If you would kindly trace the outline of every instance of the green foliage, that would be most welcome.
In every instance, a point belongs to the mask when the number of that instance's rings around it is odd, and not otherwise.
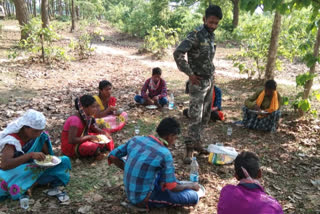
[[[304,86],[307,82],[308,81],[313,79],[318,75],[314,74],[310,74],[309,72],[306,72],[306,73],[298,75],[297,77],[296,75],[296,82],[297,86]]]
[[[299,100],[298,104],[298,108],[304,111],[304,112],[308,112],[311,108],[311,104],[309,99],[303,99]]]
[[[102,0],[77,0],[76,2],[75,0],[75,5],[80,7],[81,15],[83,18],[88,19],[92,18],[90,19],[100,18],[105,12],[104,4]]]
[[[234,66],[239,68],[239,73],[247,73],[249,78],[253,78],[256,74],[260,80],[264,71],[267,59],[270,37],[272,22],[271,15],[268,13],[261,15],[255,15],[251,16],[250,14],[244,15],[240,23],[243,23],[234,30],[234,34],[241,42],[241,50],[238,54],[233,56]],[[258,36],[251,36],[253,35],[260,35]]]
[[[184,37],[195,28],[203,23],[202,19],[204,11],[203,7],[194,6],[195,1],[189,1],[179,6],[170,8],[168,0],[152,0],[148,1],[142,0],[106,0],[105,6],[106,10],[105,16],[108,21],[121,30],[135,36],[144,37],[151,30],[153,26],[162,26],[166,28],[181,29],[179,38]]]
[[[202,19],[203,15],[201,13],[197,12],[192,12],[189,7],[182,6],[178,7],[177,7],[174,11],[170,13],[170,16],[168,20],[168,25],[172,28],[177,28],[181,29],[179,36],[180,38],[184,37],[190,32],[194,29],[199,26],[203,23]]]
[[[166,28],[162,26],[158,27],[159,26],[155,26],[147,33],[149,33],[145,38],[145,48],[153,53],[158,57],[160,57],[164,55],[166,49],[176,44],[179,40],[178,33],[181,30],[179,29]]]
[[[70,16],[63,15],[61,16],[57,16],[56,19],[58,21],[65,22],[69,22],[70,20]]]
[[[52,26],[50,25],[46,28],[42,28],[42,21],[38,18],[32,18],[29,23],[23,26],[22,31],[28,32],[29,34],[28,38],[20,41],[18,45],[20,49],[25,50],[33,54],[38,57],[42,57],[46,61],[50,62],[54,59],[59,60],[69,60],[69,57],[64,49],[60,47],[53,45],[53,42],[59,38]],[[17,49],[13,49],[8,53],[8,58],[13,59],[17,57],[20,53]]]
[[[78,42],[75,44],[74,49],[77,50],[78,54],[79,55],[81,59],[88,58],[94,50],[94,48],[92,46],[92,35],[88,33],[83,33],[79,38]]]
[[[282,99],[282,105],[286,105],[284,106],[289,105],[289,97],[283,96]]]
[[[303,99],[304,90],[303,92],[305,86],[308,81],[313,79],[318,75],[308,73],[301,74],[297,76],[296,77],[296,81],[297,89],[302,88],[302,91],[299,91],[294,99],[291,104],[294,109],[300,109],[304,112],[308,112],[313,115],[317,115],[317,112],[318,111],[310,109],[312,108],[312,102],[313,98],[316,98],[317,101],[320,101],[320,91],[313,91],[312,95],[307,98],[308,99]]]
[[[101,36],[101,31],[95,29],[93,30],[87,30],[88,24],[89,23],[82,22],[80,29],[80,35],[77,41],[71,40],[69,44],[69,46],[72,50],[76,51],[76,53],[80,58],[81,59],[89,58],[95,49],[92,46],[92,42],[95,38],[99,38],[99,40],[103,41],[104,39],[105,38]]]

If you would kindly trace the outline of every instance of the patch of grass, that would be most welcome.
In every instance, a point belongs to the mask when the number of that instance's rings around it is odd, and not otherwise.
[[[115,176],[119,170],[118,168],[113,165],[109,166],[106,161],[91,164],[85,163],[88,160],[82,160],[82,163],[71,163],[74,167],[71,173],[72,177],[70,183],[66,187],[66,189],[73,201],[79,201],[83,200],[83,195],[90,192],[98,191],[102,187],[106,185],[109,187],[115,186],[118,182],[122,182],[122,179],[119,179],[119,176]]]

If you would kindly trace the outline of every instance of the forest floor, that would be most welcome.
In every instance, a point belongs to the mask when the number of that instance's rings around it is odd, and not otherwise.
[[[188,120],[182,116],[182,110],[188,107],[188,97],[184,92],[186,76],[177,70],[171,52],[164,60],[154,60],[150,54],[139,54],[139,48],[142,44],[141,40],[119,32],[105,23],[99,26],[104,40],[94,42],[95,52],[87,59],[77,59],[67,62],[57,62],[46,64],[25,57],[14,60],[7,60],[7,51],[17,43],[20,37],[18,22],[10,20],[0,23],[4,25],[0,38],[0,130],[27,109],[32,108],[43,112],[47,119],[47,127],[56,153],[60,155],[60,135],[64,121],[74,111],[73,102],[75,97],[85,93],[96,94],[99,81],[106,79],[113,83],[113,94],[118,100],[118,106],[124,109],[129,115],[129,121],[123,130],[112,135],[116,145],[123,144],[134,135],[134,125],[139,122],[142,135],[152,134],[161,119],[167,116],[175,116],[181,123],[183,130],[172,151],[176,169],[176,175],[179,180],[188,180],[189,168],[182,163],[184,151],[183,137],[187,132]],[[262,182],[266,192],[276,198],[281,204],[285,213],[320,213],[320,186],[313,185],[313,181],[320,181],[320,121],[311,117],[295,118],[295,112],[289,107],[284,105],[282,123],[276,133],[267,133],[248,130],[233,125],[234,121],[241,120],[241,109],[245,99],[261,86],[261,82],[247,79],[232,66],[232,61],[228,59],[228,55],[237,52],[236,48],[218,47],[215,59],[216,71],[216,85],[222,89],[223,96],[222,103],[226,121],[210,122],[202,136],[206,145],[220,142],[233,147],[239,152],[246,150],[256,152],[260,158],[263,174]],[[34,189],[29,212],[38,213],[135,213],[136,211],[122,207],[120,203],[126,199],[122,182],[122,172],[114,166],[109,166],[106,159],[97,162],[92,159],[73,159],[70,183],[65,188],[71,199],[69,204],[61,205],[56,198],[50,198],[43,193],[44,187]],[[159,209],[151,210],[151,213],[216,213],[220,190],[227,184],[237,184],[234,174],[233,165],[216,166],[208,163],[207,157],[201,156],[197,158],[200,166],[200,182],[206,189],[206,196],[194,207]],[[167,82],[169,93],[174,93],[176,109],[170,111],[165,108],[161,110],[147,110],[143,107],[135,105],[133,99],[134,95],[139,92],[145,79],[151,76],[151,69],[157,66],[162,67],[163,77]],[[304,72],[306,68],[301,63],[287,65],[282,73],[277,75],[278,89],[282,96],[294,96],[297,91],[294,84],[295,74]],[[19,206],[19,201],[6,200],[0,204],[0,213],[24,213]],[[69,33],[67,26],[59,32],[62,38],[58,43],[62,46],[67,46],[71,38],[77,38],[81,32]],[[232,136],[227,137],[227,129],[230,125],[233,129]]]

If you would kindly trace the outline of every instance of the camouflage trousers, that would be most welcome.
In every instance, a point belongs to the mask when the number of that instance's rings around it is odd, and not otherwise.
[[[190,119],[190,124],[188,130],[188,134],[185,138],[185,143],[189,146],[194,145],[201,144],[201,132],[206,124],[207,125],[210,119],[211,111],[212,99],[214,82],[213,77],[209,79],[205,79],[201,80],[199,85],[189,84],[189,100],[190,98],[189,106],[188,115]]]

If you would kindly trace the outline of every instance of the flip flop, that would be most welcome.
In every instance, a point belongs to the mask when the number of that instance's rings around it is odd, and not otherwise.
[[[146,212],[149,211],[145,208],[141,208],[134,205],[130,203],[128,203],[124,201],[120,203],[122,206],[128,209],[134,210],[140,212]]]
[[[54,188],[47,190],[46,193],[48,196],[55,196],[62,193],[62,191],[57,188]]]
[[[66,192],[61,192],[61,193],[56,195],[56,196],[61,203],[62,203],[66,202],[70,200],[70,198],[67,194]]]

